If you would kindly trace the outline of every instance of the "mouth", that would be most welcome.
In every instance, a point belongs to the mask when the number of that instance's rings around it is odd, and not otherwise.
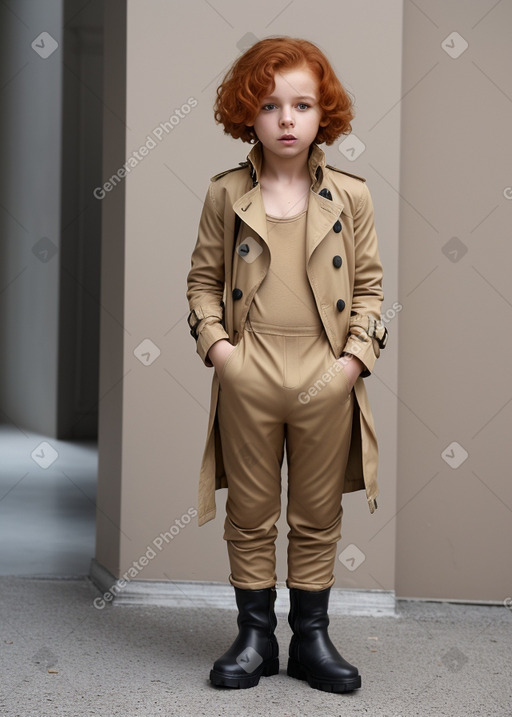
[[[288,142],[297,140],[295,136],[290,134],[288,134],[281,136],[279,139],[279,141]]]

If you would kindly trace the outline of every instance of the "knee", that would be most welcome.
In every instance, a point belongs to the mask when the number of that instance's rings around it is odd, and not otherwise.
[[[301,537],[307,540],[314,540],[323,543],[330,543],[335,542],[340,539],[341,535],[342,509],[340,508],[335,514],[318,516],[311,514],[298,519],[290,515],[288,517],[288,521],[290,529],[289,534],[289,538],[296,538]]]
[[[227,515],[224,527],[224,540],[239,541],[255,543],[264,543],[270,541],[274,541],[277,536],[276,520],[274,516],[266,520],[258,520],[252,515],[249,519],[240,523],[234,521]]]

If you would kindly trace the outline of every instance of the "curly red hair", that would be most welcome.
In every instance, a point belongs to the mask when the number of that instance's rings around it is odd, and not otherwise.
[[[232,66],[217,89],[217,96],[214,106],[215,119],[217,123],[224,125],[224,132],[234,138],[249,142],[256,138],[252,125],[260,109],[261,100],[275,89],[274,75],[278,71],[295,69],[306,67],[315,75],[319,84],[319,103],[322,113],[321,125],[314,141],[319,144],[324,143],[330,145],[342,134],[348,134],[351,130],[351,121],[354,117],[353,102],[335,74],[328,60],[319,48],[307,40],[282,36],[267,38],[256,43],[245,52]]]

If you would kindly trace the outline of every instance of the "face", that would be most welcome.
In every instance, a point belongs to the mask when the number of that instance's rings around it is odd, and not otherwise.
[[[259,112],[253,126],[257,136],[266,151],[283,158],[296,156],[303,152],[308,151],[317,134],[322,117],[322,113],[318,103],[319,96],[317,79],[308,68],[277,72],[274,77],[275,87],[273,91],[262,99]]]

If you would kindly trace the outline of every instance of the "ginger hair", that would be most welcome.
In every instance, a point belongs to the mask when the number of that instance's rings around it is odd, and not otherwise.
[[[282,36],[264,39],[256,43],[237,59],[225,76],[217,91],[217,96],[214,106],[214,114],[216,122],[223,125],[225,133],[245,142],[255,141],[256,136],[252,125],[259,111],[262,99],[273,91],[275,87],[274,76],[276,72],[297,69],[309,69],[318,81],[319,104],[322,114],[321,123],[314,142],[330,145],[342,134],[348,134],[351,130],[351,121],[354,117],[353,102],[337,77],[329,62],[321,50],[315,45],[307,40]]]

